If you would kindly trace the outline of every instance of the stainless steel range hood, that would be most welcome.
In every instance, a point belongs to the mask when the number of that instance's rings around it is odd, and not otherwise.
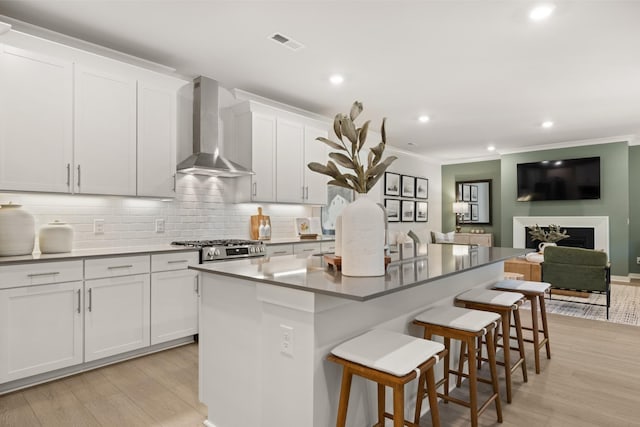
[[[235,177],[252,175],[254,172],[221,156],[219,152],[218,131],[218,82],[202,76],[194,79],[193,124],[193,154],[176,166],[179,173],[225,177]]]

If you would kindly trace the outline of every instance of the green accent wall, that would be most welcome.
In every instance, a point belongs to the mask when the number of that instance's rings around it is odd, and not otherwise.
[[[636,259],[640,254],[640,146],[631,146],[629,149],[629,215],[630,222],[629,229],[629,273],[640,274],[640,265],[636,264]]]
[[[473,228],[482,228],[485,232],[494,234],[494,246],[511,246],[502,244],[501,233],[501,164],[500,160],[493,160],[461,164],[442,165],[442,231],[447,232],[455,229],[455,217],[452,206],[455,200],[455,185],[456,181],[492,180],[491,192],[492,208],[492,225],[466,225],[462,226],[462,232],[467,231]]]
[[[634,146],[632,151],[626,142],[613,143],[503,155],[501,161],[501,178],[503,184],[501,190],[501,216],[503,220],[501,226],[501,242],[503,246],[511,246],[513,240],[512,217],[517,216],[608,216],[610,229],[610,251],[609,256],[613,275],[627,276],[629,272],[630,229],[628,222],[630,203],[630,194],[630,182],[637,183],[640,176],[640,170],[631,176],[629,171],[640,167],[640,153]],[[517,164],[547,160],[565,159],[597,156],[601,157],[601,198],[597,200],[518,202],[516,200]],[[633,253],[640,249],[640,241],[633,239]],[[637,199],[634,203],[636,215],[640,214],[640,208]],[[638,167],[629,166],[633,160]]]

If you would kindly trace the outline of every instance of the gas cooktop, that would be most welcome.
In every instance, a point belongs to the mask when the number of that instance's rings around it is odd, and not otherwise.
[[[193,240],[172,242],[172,245],[179,246],[191,247],[199,249],[200,255],[200,263],[207,262],[231,259],[251,257],[259,257],[267,255],[264,242],[255,240],[231,239],[217,239],[215,240]]]

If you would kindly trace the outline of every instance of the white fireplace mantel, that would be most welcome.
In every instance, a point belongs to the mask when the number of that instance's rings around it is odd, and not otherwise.
[[[525,248],[527,236],[525,231],[525,227],[537,225],[544,226],[551,224],[559,225],[562,228],[573,227],[590,228],[594,228],[594,245],[595,249],[603,249],[608,253],[610,252],[609,243],[609,216],[530,216],[526,217],[513,217],[513,248]]]

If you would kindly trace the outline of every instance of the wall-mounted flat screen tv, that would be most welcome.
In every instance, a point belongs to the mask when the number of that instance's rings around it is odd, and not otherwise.
[[[570,200],[600,199],[600,157],[595,157],[574,159],[552,160],[517,164],[517,201]]]

